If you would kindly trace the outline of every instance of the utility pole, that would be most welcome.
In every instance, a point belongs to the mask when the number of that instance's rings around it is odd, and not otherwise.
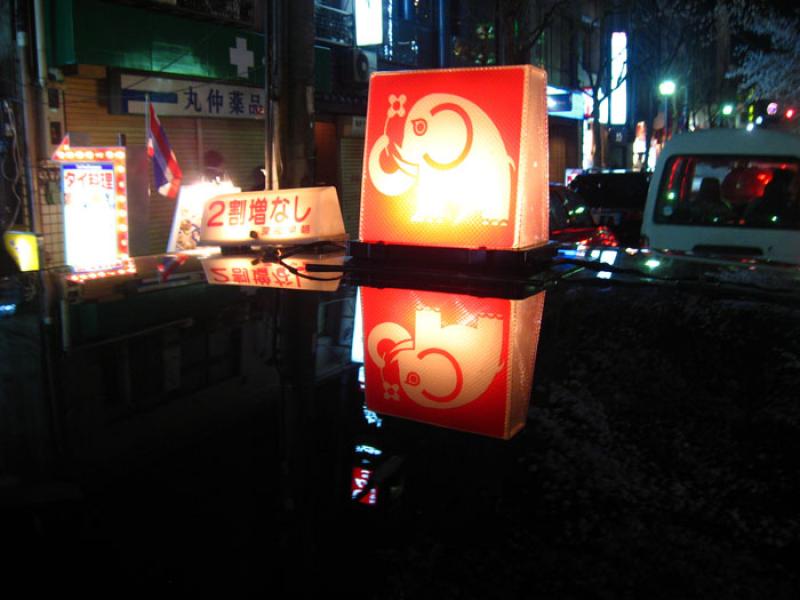
[[[283,380],[281,402],[281,451],[285,524],[282,544],[286,555],[284,588],[303,596],[313,586],[308,576],[316,555],[314,496],[315,486],[313,455],[308,437],[315,399],[316,336],[319,295],[315,293],[278,290],[278,311],[280,355],[278,368]],[[279,152],[271,160],[279,162],[279,181],[272,181],[273,188],[282,189],[313,186],[314,182],[314,38],[315,31],[314,0],[272,0],[271,25],[264,36],[274,36],[272,61],[279,67],[269,74],[267,85],[278,92],[277,122],[272,133],[279,143]]]
[[[314,9],[314,0],[276,0],[283,20],[280,26],[280,52],[278,58],[280,69],[280,116],[278,121],[283,169],[280,176],[280,187],[306,187],[314,184],[313,162],[314,156]]]

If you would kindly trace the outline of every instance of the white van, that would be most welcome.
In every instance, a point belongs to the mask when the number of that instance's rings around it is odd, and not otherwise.
[[[655,249],[705,256],[752,258],[788,263],[800,264],[800,137],[789,133],[767,130],[715,129],[678,135],[667,143],[659,159],[649,188],[642,226],[643,245]]]

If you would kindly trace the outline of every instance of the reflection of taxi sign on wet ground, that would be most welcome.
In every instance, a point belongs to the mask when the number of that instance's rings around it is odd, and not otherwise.
[[[339,284],[339,278],[331,275],[316,276],[308,272],[308,264],[332,266],[337,265],[341,266],[344,262],[344,251],[325,254],[306,253],[293,255],[278,262],[263,261],[251,256],[229,256],[215,255],[201,260],[207,281],[212,284],[245,286],[312,291],[335,291]]]
[[[506,439],[514,435],[526,422],[534,362],[544,301],[544,292],[521,301],[409,290],[361,288],[365,345],[366,395],[369,408],[379,413]]]
[[[378,73],[371,79],[363,173],[360,236],[361,242],[499,250],[518,249],[545,244],[548,238],[547,191],[548,167],[545,72],[529,66],[491,68]]]
[[[223,246],[291,245],[326,240],[344,241],[345,231],[335,187],[319,187],[226,194],[214,197],[205,204],[200,231],[200,245]]]
[[[368,485],[373,474],[372,470],[357,467],[352,468],[351,487],[351,491],[353,499],[362,504],[371,505],[377,504],[378,489],[375,486],[367,490]]]

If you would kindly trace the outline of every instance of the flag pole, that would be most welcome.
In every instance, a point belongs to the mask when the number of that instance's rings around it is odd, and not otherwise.
[[[150,133],[150,102],[149,93],[145,93],[145,144],[147,159],[147,195],[149,200],[151,194],[151,190],[150,183],[151,185],[150,158],[150,142],[151,138]]]

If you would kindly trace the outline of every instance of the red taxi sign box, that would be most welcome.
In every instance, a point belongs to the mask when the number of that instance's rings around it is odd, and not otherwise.
[[[323,241],[345,239],[345,231],[335,186],[278,190],[272,190],[225,194],[214,197],[205,204],[200,229],[200,245],[218,246],[292,245]]]
[[[379,413],[508,440],[523,427],[527,416],[544,301],[544,292],[523,300],[480,298],[461,294],[393,289],[381,289],[361,287],[365,353],[366,400],[369,409]]]
[[[341,278],[333,274],[308,272],[308,264],[332,266],[343,266],[345,257],[343,251],[320,254],[313,253],[297,254],[282,260],[285,264],[258,261],[254,256],[228,256],[216,255],[200,260],[208,283],[218,285],[229,285],[311,291],[332,292],[338,289]]]
[[[546,244],[548,237],[548,146],[545,71],[528,66],[375,73],[370,84],[363,169],[359,241],[369,243],[505,250],[519,250]]]

